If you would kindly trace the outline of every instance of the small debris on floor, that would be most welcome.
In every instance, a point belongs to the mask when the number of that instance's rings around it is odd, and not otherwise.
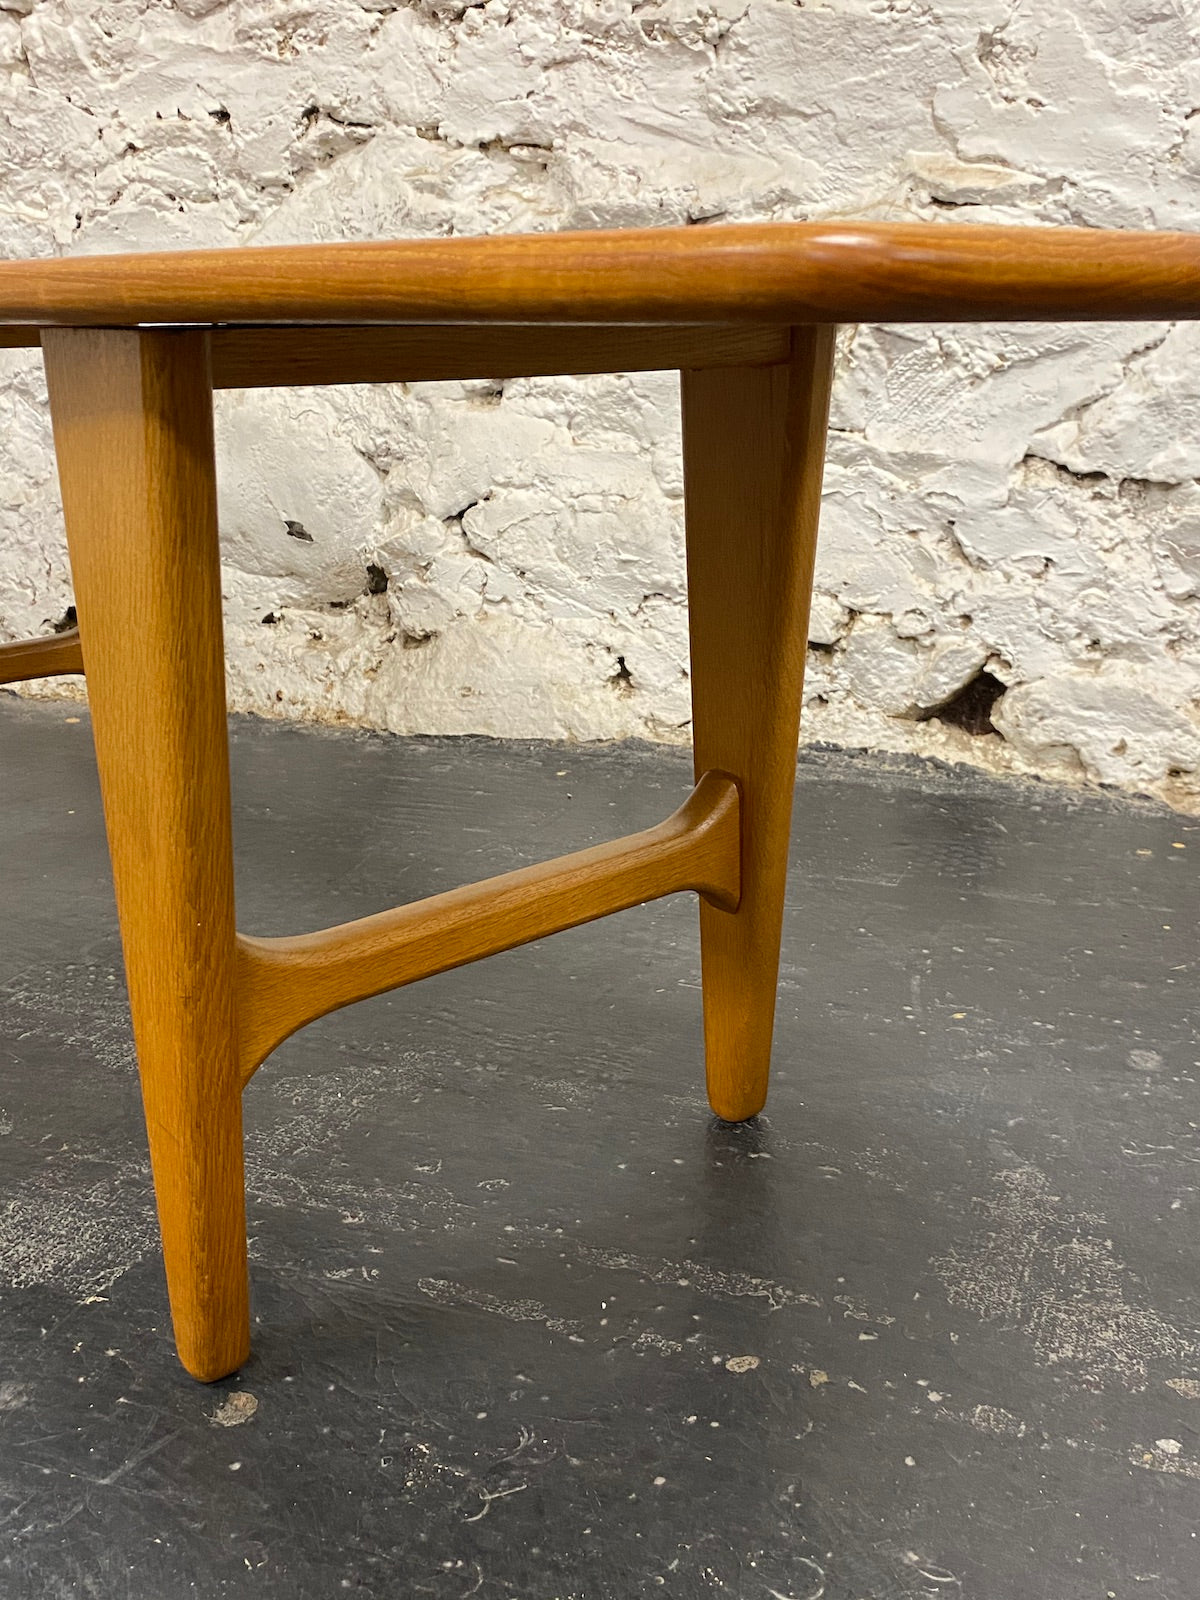
[[[256,1396],[248,1390],[237,1390],[228,1395],[210,1416],[210,1420],[215,1425],[228,1428],[240,1425],[249,1421],[255,1414],[260,1406]]]

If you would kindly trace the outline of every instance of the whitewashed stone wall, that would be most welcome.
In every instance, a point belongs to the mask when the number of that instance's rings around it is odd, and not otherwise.
[[[173,0],[0,0],[0,255],[830,216],[1200,228],[1200,9],[1190,0],[493,0]],[[847,332],[835,402],[806,706],[806,737],[916,751],[1153,791],[1194,809],[1200,797],[1200,333],[1164,325]],[[688,716],[677,406],[672,378],[649,377],[265,393],[221,398],[218,412],[231,703],[263,713],[413,730],[549,736],[687,738]],[[28,355],[0,355],[0,638],[33,633],[63,616],[70,599],[40,374]]]

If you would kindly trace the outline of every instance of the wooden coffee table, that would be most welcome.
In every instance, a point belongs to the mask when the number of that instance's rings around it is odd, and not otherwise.
[[[851,321],[1159,319],[1200,315],[1200,237],[1049,229],[840,223],[760,225],[73,258],[0,264],[0,344],[43,349],[80,631],[0,649],[0,682],[86,669],[173,1318],[180,1360],[197,1379],[216,1380],[240,1366],[250,1348],[240,1092],[274,1047],[309,1020],[354,1001],[680,889],[699,893],[708,1091],[714,1112],[731,1122],[754,1116],[766,1098],[806,637],[836,323]],[[661,370],[681,372],[696,789],[677,813],[649,831],[337,927],[278,939],[238,934],[235,918],[212,414],[213,388]]]

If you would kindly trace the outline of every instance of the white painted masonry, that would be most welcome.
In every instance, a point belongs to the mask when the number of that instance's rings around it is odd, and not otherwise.
[[[155,0],[0,0],[0,254],[14,257],[158,247],[848,215],[1091,225],[1200,227],[1200,9],[1189,0],[514,0]],[[806,738],[926,753],[1155,792],[1188,809],[1200,808],[1200,329],[1164,325],[847,331],[835,401],[805,717]],[[227,395],[218,412],[231,703],[239,709],[396,729],[560,737],[686,739],[688,711],[677,406],[673,378],[656,376]],[[62,617],[70,601],[41,376],[29,355],[0,353],[0,638],[35,634]],[[932,715],[983,670],[1006,688],[982,737]]]

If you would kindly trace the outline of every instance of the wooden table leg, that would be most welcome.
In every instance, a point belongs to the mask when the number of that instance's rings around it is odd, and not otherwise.
[[[832,327],[795,328],[791,361],[771,366],[685,371],[682,375],[683,423],[695,764],[697,774],[717,768],[736,777],[742,797],[742,896],[736,913],[700,904],[708,1093],[713,1110],[728,1121],[744,1120],[762,1109],[767,1092],[802,686],[835,331]]]
[[[126,967],[177,1348],[185,1369],[201,1380],[215,1380],[238,1368],[248,1353],[249,1336],[239,1077],[234,1012],[234,896],[208,336],[204,333],[58,330],[43,339],[63,501]]]

